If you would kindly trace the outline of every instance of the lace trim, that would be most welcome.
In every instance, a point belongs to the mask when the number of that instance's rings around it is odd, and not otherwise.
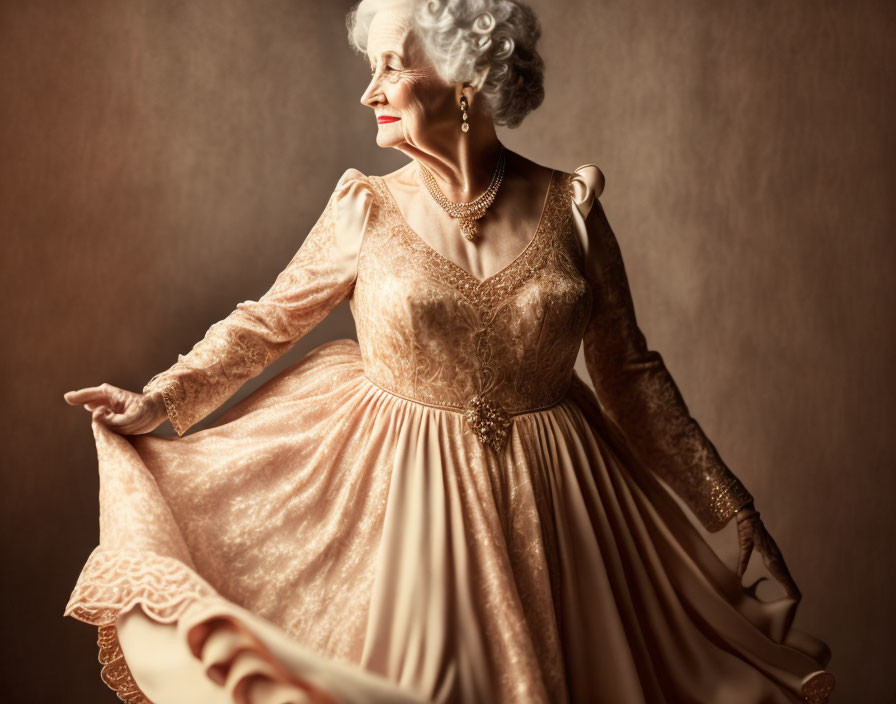
[[[98,547],[88,558],[63,614],[96,626],[113,625],[119,614],[140,603],[147,615],[164,624],[174,622],[194,599],[217,596],[217,592],[204,580],[183,563],[178,560],[146,552],[107,550]]]
[[[147,615],[159,622],[168,623],[176,621],[187,607],[197,598],[216,595],[215,590],[187,566],[178,560],[147,552],[108,550],[98,546],[87,560],[63,614],[96,626],[98,630],[98,659],[102,666],[100,673],[101,679],[125,704],[152,704],[142,692],[133,677],[120,646],[116,624],[119,615],[139,604]]]
[[[465,299],[481,309],[490,312],[525,281],[535,274],[545,254],[552,247],[550,234],[562,231],[565,224],[561,219],[570,217],[566,196],[568,192],[571,176],[567,175],[561,186],[556,183],[564,174],[554,168],[551,175],[541,214],[534,234],[525,247],[511,262],[494,274],[484,279],[478,279],[465,269],[433,248],[409,225],[381,176],[368,177],[379,195],[386,217],[390,216],[395,223],[391,229],[409,249],[417,255],[425,272],[434,278],[447,284],[459,292]]]
[[[177,394],[174,387],[177,383],[177,379],[169,379],[169,380],[155,384],[151,382],[146,385],[143,390],[143,394],[155,393],[159,393],[163,401],[167,416],[176,432],[179,436],[183,435],[188,426],[186,426],[179,416],[176,399],[178,395],[183,397],[183,393]]]
[[[100,676],[104,683],[117,695],[118,699],[126,704],[153,704],[150,700],[143,694],[133,677],[120,646],[116,625],[100,625],[98,629],[98,659],[102,666]]]

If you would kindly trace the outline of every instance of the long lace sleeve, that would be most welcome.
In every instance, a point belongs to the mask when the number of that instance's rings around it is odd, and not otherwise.
[[[753,498],[740,481],[723,462],[714,446],[691,415],[659,352],[649,349],[644,335],[638,326],[620,248],[597,197],[603,188],[604,177],[596,166],[590,164],[578,168],[574,179],[573,214],[579,241],[583,248],[586,272],[593,294],[592,314],[583,340],[586,365],[601,405],[626,436],[632,448],[684,501],[708,531],[715,532],[725,526],[736,510]]]
[[[278,276],[270,289],[257,301],[249,300],[239,303],[230,315],[210,327],[204,337],[185,355],[179,355],[176,363],[167,370],[153,377],[143,389],[144,393],[161,392],[171,424],[179,435],[217,408],[247,380],[255,376],[319,323],[338,304],[350,296],[356,278],[358,253],[374,195],[367,178],[356,169],[349,169],[340,178],[321,215],[288,265]]]

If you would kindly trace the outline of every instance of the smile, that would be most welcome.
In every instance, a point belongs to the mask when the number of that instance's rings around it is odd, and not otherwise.
[[[380,124],[395,122],[401,119],[393,116],[379,116],[376,121]]]

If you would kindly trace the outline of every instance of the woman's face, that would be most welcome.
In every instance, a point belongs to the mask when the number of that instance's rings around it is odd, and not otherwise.
[[[377,144],[381,147],[414,147],[428,152],[437,146],[440,140],[456,137],[460,120],[460,112],[454,86],[443,81],[437,74],[412,32],[407,31],[411,21],[405,11],[385,9],[376,13],[370,25],[367,45],[372,77],[371,81],[361,98],[362,104],[372,108],[377,118]]]

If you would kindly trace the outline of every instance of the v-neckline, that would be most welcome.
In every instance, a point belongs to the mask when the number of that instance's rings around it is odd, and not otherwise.
[[[550,201],[554,191],[554,186],[557,170],[552,168],[541,211],[534,233],[522,250],[504,266],[492,274],[482,279],[478,278],[465,268],[437,250],[431,245],[412,228],[405,217],[385,180],[382,176],[377,176],[382,188],[396,213],[403,228],[432,256],[441,262],[459,272],[478,288],[483,287],[499,277],[505,275],[521,262],[542,236],[546,215]]]

